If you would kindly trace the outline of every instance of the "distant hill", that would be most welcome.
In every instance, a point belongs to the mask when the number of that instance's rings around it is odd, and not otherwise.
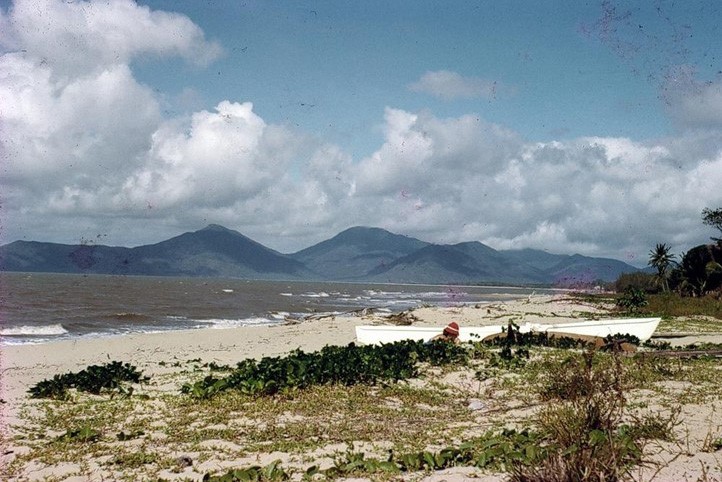
[[[71,245],[30,241],[17,241],[0,247],[0,268],[5,271],[47,272],[64,273],[127,273],[128,261],[131,257],[132,248],[112,247],[97,245]]]
[[[186,233],[160,243],[132,248],[122,248],[93,245],[74,246],[44,243],[18,241],[0,248],[0,264],[5,271],[41,271],[71,273],[94,273],[175,276],[231,277],[254,279],[315,279],[319,277],[300,263],[287,256],[270,249],[236,232],[217,225],[211,225],[198,231]]]
[[[542,274],[533,269],[511,263],[498,252],[478,241],[453,245],[430,245],[401,258],[388,265],[377,268],[368,274],[367,279],[380,282],[409,282],[413,281],[421,283],[470,283],[487,282],[520,284],[535,283],[542,283],[546,281]]]
[[[303,263],[317,273],[323,273],[325,278],[335,280],[365,279],[370,271],[389,264],[400,258],[426,246],[430,244],[414,238],[396,234],[379,228],[359,227],[352,227],[327,240],[290,255],[294,259]]]
[[[572,286],[588,284],[598,280],[609,281],[614,281],[623,273],[641,271],[628,264],[618,260],[607,258],[598,258],[583,256],[578,254],[570,255],[551,254],[541,250],[525,249],[523,250],[509,250],[500,252],[504,257],[515,263],[522,263],[539,270],[544,273],[544,277],[547,283],[559,286]]]
[[[587,285],[598,280],[613,281],[622,273],[640,271],[618,260],[574,255],[559,255],[531,249],[498,251],[477,241],[448,245],[437,245],[377,228],[355,227],[345,230],[332,238],[288,256],[268,248],[237,232],[218,225],[210,225],[198,231],[189,232],[156,244],[131,248],[96,245],[79,245],[18,241],[0,247],[0,270],[7,271],[182,276],[226,277],[248,279],[320,280],[447,284],[459,283],[470,284],[542,284],[560,286]]]
[[[523,249],[521,250],[504,250],[500,252],[512,262],[513,262],[526,264],[540,270],[545,271],[553,268],[561,262],[567,255],[552,254],[545,251],[532,249]]]

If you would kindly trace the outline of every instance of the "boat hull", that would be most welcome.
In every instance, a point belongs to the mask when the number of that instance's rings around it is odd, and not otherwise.
[[[536,332],[559,333],[603,338],[612,335],[633,335],[643,342],[651,338],[662,318],[629,318],[627,319],[597,320],[550,324],[542,324],[526,323],[519,327],[519,332]],[[356,327],[356,337],[359,344],[375,344],[390,343],[405,340],[427,341],[444,331],[442,327],[406,326],[378,325],[364,325]],[[461,327],[459,337],[461,342],[479,341],[486,337],[502,333],[507,325],[491,325],[474,327]]]

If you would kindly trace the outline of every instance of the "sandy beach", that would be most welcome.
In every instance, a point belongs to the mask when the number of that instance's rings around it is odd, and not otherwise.
[[[88,366],[116,360],[133,364],[155,382],[137,390],[151,398],[178,393],[181,381],[198,379],[200,374],[182,368],[192,359],[198,364],[232,365],[244,359],[287,354],[292,350],[315,351],[327,345],[345,345],[354,341],[354,325],[385,323],[383,316],[371,314],[367,316],[339,316],[276,326],[253,326],[229,329],[208,329],[66,341],[34,345],[3,346],[1,363],[3,443],[2,470],[9,470],[3,480],[116,480],[124,475],[118,469],[91,458],[83,463],[34,460],[26,461],[22,458],[32,454],[37,441],[27,440],[27,433],[17,429],[29,423],[27,418],[38,411],[44,402],[28,398],[27,389],[40,381],[63,373],[80,371]],[[418,324],[442,326],[451,320],[463,325],[503,324],[510,320],[517,322],[556,322],[604,316],[607,308],[560,296],[540,296],[455,308],[420,308],[413,311]],[[686,434],[686,449],[663,469],[641,471],[638,480],[704,480],[720,480],[722,451],[702,451],[706,439],[722,437],[722,424],[718,416],[722,408],[722,400],[714,395],[682,404],[680,434]],[[313,454],[259,453],[250,456],[240,447],[236,457],[232,451],[220,451],[218,456],[192,452],[193,464],[183,468],[160,468],[156,475],[166,479],[200,480],[205,472],[218,473],[229,468],[281,459],[286,465],[302,467],[317,463],[328,463],[329,454],[342,449],[343,444],[329,444]],[[470,480],[503,481],[505,475],[484,473],[465,466],[429,474],[408,474],[407,480],[448,481]],[[481,390],[477,387],[473,394],[457,389],[458,407],[466,407],[472,395],[480,397],[482,403],[513,419],[529,409],[502,401],[483,398],[493,396],[494,390]],[[721,342],[719,332],[696,337],[668,338],[681,346],[696,341]],[[489,415],[482,410],[469,415],[469,420],[479,419],[479,432],[489,427]],[[188,447],[165,447],[169,456],[189,452]],[[163,437],[156,437],[151,444],[163,449]],[[666,451],[657,456],[670,458]],[[133,472],[124,476],[132,480]]]

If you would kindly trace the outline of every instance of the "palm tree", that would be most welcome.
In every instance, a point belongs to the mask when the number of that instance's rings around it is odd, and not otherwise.
[[[648,264],[656,269],[658,280],[662,285],[663,291],[669,291],[668,278],[668,272],[671,265],[674,261],[675,255],[670,254],[671,246],[664,243],[657,243],[655,249],[650,251],[650,258]]]

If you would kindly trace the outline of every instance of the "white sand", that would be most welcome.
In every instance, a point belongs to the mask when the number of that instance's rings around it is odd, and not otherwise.
[[[377,316],[363,317],[339,317],[279,326],[254,326],[231,329],[208,329],[66,341],[35,345],[1,346],[1,397],[6,403],[1,405],[4,434],[12,435],[12,425],[22,423],[19,413],[21,406],[27,402],[27,389],[42,380],[71,371],[78,371],[92,364],[102,364],[114,360],[132,363],[149,376],[173,370],[167,366],[161,366],[158,362],[185,361],[200,358],[204,363],[233,364],[245,358],[279,355],[298,348],[307,351],[315,351],[326,345],[344,345],[354,341],[354,326],[361,324],[383,323],[383,319]],[[459,308],[422,308],[413,312],[421,324],[443,325],[450,321],[457,321],[460,325],[503,324],[512,319],[517,322],[561,321],[586,318],[604,313],[604,309],[559,296],[535,296],[523,299]],[[430,475],[425,480],[441,481],[468,480],[495,481],[502,480],[499,475],[485,477],[467,468],[459,468]],[[62,467],[57,467],[49,472],[62,480]],[[699,472],[685,472],[683,467],[677,474]]]

